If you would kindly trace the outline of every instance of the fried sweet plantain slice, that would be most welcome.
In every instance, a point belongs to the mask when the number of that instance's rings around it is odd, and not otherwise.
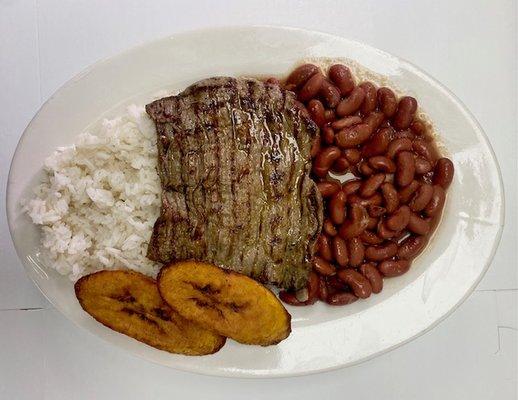
[[[129,271],[118,270],[116,271],[99,271],[83,277],[76,282],[75,287],[76,296],[83,309],[99,322],[110,328],[156,348],[173,353],[188,355],[204,355],[216,352],[224,345],[226,338],[205,329],[190,321],[185,319],[169,307],[161,298],[154,280],[140,273]]]
[[[183,316],[196,322],[220,334],[245,344],[269,345],[276,344],[286,338],[291,333],[291,317],[276,296],[269,290],[261,284],[246,276],[235,272],[225,270],[207,263],[191,261],[183,261],[162,267],[157,279],[159,291],[163,299],[174,309]]]

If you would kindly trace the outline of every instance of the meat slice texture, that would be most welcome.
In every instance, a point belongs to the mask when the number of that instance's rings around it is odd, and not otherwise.
[[[158,168],[162,189],[161,213],[155,224],[147,254],[150,259],[164,263],[180,260],[192,259],[204,261],[245,274],[261,282],[289,289],[300,289],[307,281],[317,237],[321,230],[323,210],[322,200],[316,185],[310,177],[311,163],[310,149],[313,141],[318,135],[318,129],[292,92],[284,90],[278,86],[247,78],[216,77],[199,81],[175,96],[160,99],[147,105],[145,109],[157,126]]]

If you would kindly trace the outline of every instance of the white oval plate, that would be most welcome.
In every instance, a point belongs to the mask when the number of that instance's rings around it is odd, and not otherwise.
[[[455,309],[472,291],[485,272],[497,247],[503,224],[503,191],[499,168],[487,139],[479,125],[458,99],[440,84],[408,62],[363,44],[335,36],[296,29],[264,27],[214,29],[176,35],[135,48],[94,65],[68,82],[46,102],[24,132],[13,159],[9,177],[7,199],[9,226],[19,256],[29,276],[53,305],[77,325],[133,354],[157,363],[183,370],[214,375],[253,377],[298,375],[328,370],[357,363],[392,349],[427,331]],[[332,307],[322,304],[304,308],[288,307],[293,319],[291,336],[278,345],[269,347],[245,346],[229,340],[224,348],[216,354],[203,357],[186,357],[157,350],[106,328],[95,321],[81,309],[74,295],[72,282],[43,265],[36,257],[40,231],[22,213],[19,203],[39,177],[44,160],[56,147],[71,144],[76,136],[104,116],[115,116],[130,102],[145,103],[160,89],[180,90],[198,79],[218,75],[244,75],[285,74],[302,59],[310,57],[350,58],[377,73],[385,76],[405,93],[415,96],[433,122],[456,167],[456,172],[442,220],[433,241],[404,276],[386,280],[383,292],[345,307]]]

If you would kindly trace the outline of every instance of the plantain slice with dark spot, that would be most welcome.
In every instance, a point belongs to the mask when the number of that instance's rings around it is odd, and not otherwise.
[[[268,289],[254,280],[244,275],[223,269],[207,263],[192,261],[183,261],[162,267],[157,279],[159,291],[163,299],[181,315],[211,330],[245,344],[254,344],[266,346],[277,343],[288,337],[291,331],[291,317],[277,297]]]
[[[76,282],[75,287],[76,296],[83,309],[99,322],[110,328],[156,348],[173,353],[188,355],[203,355],[215,353],[224,345],[226,339],[182,317],[168,306],[161,298],[154,280],[137,272],[122,270],[115,271],[99,271],[83,277]]]

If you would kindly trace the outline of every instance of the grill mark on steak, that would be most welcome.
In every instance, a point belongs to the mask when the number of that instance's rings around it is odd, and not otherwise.
[[[310,149],[312,141],[318,133],[316,126],[298,107],[293,93],[282,90],[277,85],[268,85],[252,79],[212,78],[196,83],[177,96],[157,100],[145,108],[156,124],[158,135],[159,173],[163,190],[161,214],[155,225],[148,249],[148,258],[162,262],[191,258],[203,260],[244,273],[264,282],[273,283],[286,288],[299,288],[305,284],[311,265],[314,244],[322,224],[322,202],[314,183],[309,177],[311,166]]]

